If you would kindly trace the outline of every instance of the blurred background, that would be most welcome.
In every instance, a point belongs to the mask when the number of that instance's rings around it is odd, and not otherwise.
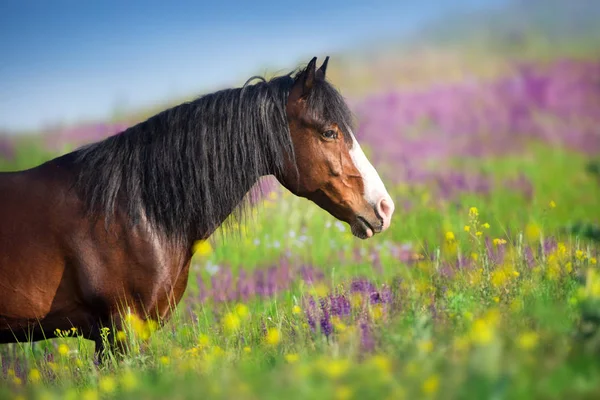
[[[360,125],[357,134],[386,179],[400,183],[431,182],[444,197],[455,191],[486,193],[492,185],[485,172],[455,165],[468,159],[529,152],[531,142],[596,155],[600,147],[600,62],[600,2],[592,0],[501,0],[326,2],[244,1],[202,2],[132,2],[8,1],[0,5],[0,170],[23,169],[82,145],[116,133],[168,107],[217,89],[240,85],[251,75],[274,76],[304,65],[314,56],[332,56],[328,76],[350,103]],[[526,176],[516,176],[508,184],[525,192],[529,190]]]

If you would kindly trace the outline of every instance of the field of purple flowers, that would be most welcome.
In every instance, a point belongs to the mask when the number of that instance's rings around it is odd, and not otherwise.
[[[384,398],[590,398],[600,395],[599,344],[596,330],[600,320],[600,276],[597,262],[600,252],[600,61],[565,59],[543,64],[516,65],[509,75],[409,89],[396,88],[388,92],[348,99],[359,122],[358,136],[398,204],[391,231],[364,242],[352,238],[347,227],[308,202],[292,196],[278,187],[259,201],[253,224],[240,226],[241,238],[229,238],[221,231],[213,241],[198,243],[190,285],[173,321],[162,330],[131,317],[127,331],[112,332],[132,350],[124,363],[111,362],[99,369],[92,363],[90,345],[72,332],[53,342],[0,347],[0,395],[45,398],[188,398],[202,394],[211,398]],[[90,125],[59,130],[41,138],[46,152],[32,156],[31,149],[0,138],[0,169],[21,167],[54,153],[119,132],[127,123]]]

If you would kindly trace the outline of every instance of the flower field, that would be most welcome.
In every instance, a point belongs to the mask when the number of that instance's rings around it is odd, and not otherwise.
[[[385,182],[397,205],[390,230],[364,242],[352,237],[348,227],[307,201],[293,196],[277,185],[256,203],[252,217],[234,232],[219,231],[213,239],[197,244],[188,288],[172,319],[162,330],[130,316],[126,331],[105,331],[124,343],[130,351],[122,362],[110,356],[101,367],[93,362],[93,345],[70,330],[54,341],[0,346],[0,398],[78,399],[141,398],[307,399],[526,398],[596,398],[600,396],[600,279],[600,61],[557,59],[551,62],[519,64],[505,75],[406,89],[398,88],[348,99],[360,125],[356,135]],[[23,168],[59,153],[65,144],[82,144],[120,131],[121,123],[70,129],[47,141],[43,151],[30,146],[18,146],[0,137],[0,169]],[[343,91],[344,82],[334,82]]]

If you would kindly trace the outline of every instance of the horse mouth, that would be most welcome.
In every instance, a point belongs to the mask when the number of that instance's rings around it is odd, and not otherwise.
[[[381,224],[375,227],[370,223],[362,216],[358,216],[355,223],[351,227],[352,234],[357,237],[361,239],[367,239],[371,237],[376,233],[381,232],[382,228]]]

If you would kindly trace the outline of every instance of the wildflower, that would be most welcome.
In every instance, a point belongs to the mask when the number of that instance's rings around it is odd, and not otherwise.
[[[430,353],[433,349],[433,342],[430,340],[421,340],[423,341],[419,341],[418,346],[419,350],[424,353]]]
[[[331,360],[324,368],[327,375],[332,379],[336,379],[342,376],[346,373],[350,366],[349,360]]]
[[[520,348],[524,350],[528,350],[532,349],[537,346],[538,340],[539,338],[537,333],[532,331],[528,332],[526,332],[520,335],[518,339],[518,344]]]
[[[479,216],[478,209],[475,207],[471,207],[469,210],[469,216],[472,218],[478,217]]]
[[[597,264],[597,259],[595,257],[591,257],[590,259],[589,257],[589,263],[593,265]]]
[[[386,374],[386,375],[391,373],[392,369],[391,361],[386,357],[382,355],[374,355],[370,360],[370,361],[381,373]]]
[[[194,243],[193,249],[193,253],[202,256],[206,256],[210,254],[213,250],[211,245],[210,242],[209,242],[205,240],[201,240]]]
[[[209,346],[210,344],[210,338],[209,336],[205,334],[201,334],[199,337],[198,342],[200,349],[202,349]]]
[[[20,386],[22,383],[22,381],[20,377],[14,376],[12,382],[13,380],[13,384],[17,385],[15,386]]]
[[[277,345],[280,341],[281,336],[279,330],[276,328],[269,328],[267,332],[266,338],[266,342],[270,345]]]
[[[475,261],[477,261],[479,257],[479,254],[474,252],[471,253],[471,258]]]
[[[493,242],[494,246],[498,246],[501,245],[506,244],[506,239],[496,238],[492,240],[494,241]]]
[[[34,368],[30,370],[29,374],[29,378],[30,382],[34,383],[38,383],[41,379],[41,374],[39,370]]]
[[[249,353],[251,352],[251,348],[249,346],[245,346],[243,349],[243,350],[245,353]]]
[[[286,361],[289,363],[294,363],[299,360],[299,355],[295,353],[289,353],[284,356]]]
[[[159,358],[161,364],[166,365],[170,364],[170,360],[168,356],[162,356],[161,358],[160,356],[160,360]]]
[[[126,390],[130,390],[134,389],[137,385],[137,380],[135,376],[132,372],[128,370],[121,374],[121,387]]]
[[[228,313],[224,316],[224,320],[223,324],[225,329],[230,332],[234,332],[238,330],[240,327],[241,323],[240,319],[237,314],[232,313]]]
[[[549,203],[550,208],[556,208],[556,204],[552,199]]]
[[[470,227],[469,225],[465,225],[464,227],[464,231],[466,232],[470,232]]]
[[[578,260],[584,260],[586,257],[585,253],[581,250],[577,250],[575,255]]]
[[[476,236],[482,236],[483,233],[481,231],[477,231],[476,234]]]
[[[82,400],[98,400],[99,397],[97,391],[93,389],[87,389],[83,391],[81,395]]]
[[[343,386],[338,386],[335,391],[335,399],[340,400],[346,400],[352,397],[353,391],[352,393],[352,389],[347,386],[341,385]]]
[[[528,241],[533,242],[538,241],[540,237],[541,231],[538,225],[533,223],[531,223],[526,226],[525,233],[525,235]]]
[[[427,395],[431,395],[437,393],[437,392],[439,388],[439,378],[438,376],[434,374],[428,378],[423,382],[422,389],[423,393]]]
[[[301,309],[298,305],[294,305],[292,309],[293,314],[300,314],[302,310]]]
[[[451,242],[455,240],[455,236],[453,232],[449,231],[445,233],[446,241]]]
[[[489,229],[490,228],[490,224],[486,222],[487,223],[485,223],[481,226],[486,229]]]
[[[328,287],[324,284],[324,283],[320,282],[319,283],[312,287],[310,291],[314,295],[318,297],[322,297],[322,298],[326,297],[329,291]]]
[[[108,376],[105,376],[100,379],[99,383],[99,387],[102,392],[107,393],[112,393],[116,389],[116,385],[115,381],[112,377]]]
[[[344,332],[347,328],[347,326],[343,323],[339,317],[335,316],[332,319],[333,326],[334,326],[337,332]]]
[[[237,304],[235,308],[235,312],[239,317],[243,319],[247,317],[249,313],[248,307],[244,304],[240,303],[241,304]]]
[[[64,356],[68,354],[69,352],[69,347],[65,344],[60,344],[58,348],[58,353],[62,356]]]
[[[381,318],[383,314],[383,309],[381,304],[377,304],[372,307],[371,312],[373,320],[377,321],[377,320],[381,319]]]
[[[127,337],[125,332],[121,330],[119,330],[116,335],[117,340],[120,341],[124,341],[126,338]]]
[[[498,296],[494,296],[496,297],[493,297],[493,301],[497,303],[499,303],[500,299]]]
[[[485,345],[489,344],[494,338],[494,330],[492,324],[488,321],[479,317],[473,324],[471,331],[471,337],[474,342],[478,344]]]

